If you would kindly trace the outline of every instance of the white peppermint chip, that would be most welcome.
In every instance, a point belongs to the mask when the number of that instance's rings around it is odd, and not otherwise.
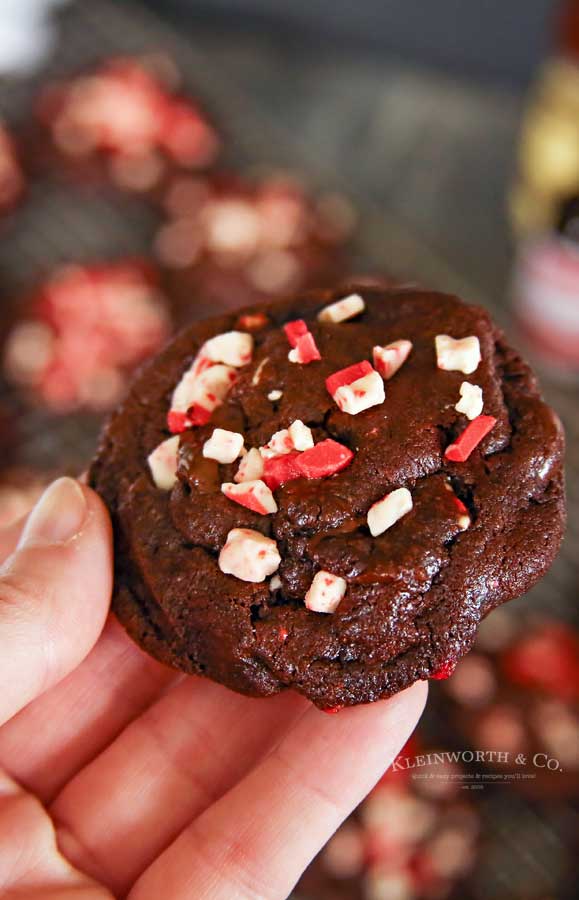
[[[294,448],[292,438],[288,429],[282,429],[272,435],[267,445],[259,448],[259,452],[264,459],[270,459],[291,452]]]
[[[177,481],[178,452],[180,439],[180,435],[176,435],[160,443],[155,450],[148,457],[148,464],[156,487],[162,490],[171,490]]]
[[[372,536],[375,537],[381,534],[393,525],[402,517],[408,513],[413,508],[412,498],[409,490],[405,488],[400,488],[388,494],[379,501],[372,505],[367,516],[367,522]]]
[[[265,357],[259,364],[252,378],[252,385],[254,386],[258,385],[261,379],[261,375],[263,370],[269,359],[269,357]]]
[[[277,512],[278,508],[276,502],[270,489],[261,479],[236,484],[230,483],[222,483],[221,488],[222,492],[231,500],[262,515],[271,514]]]
[[[240,463],[238,470],[234,477],[234,482],[241,483],[260,479],[263,474],[264,468],[263,457],[257,448],[251,448],[243,458]]]
[[[321,322],[339,323],[347,320],[363,312],[365,308],[365,303],[362,297],[357,294],[352,294],[325,307],[320,311],[317,318]]]
[[[230,331],[216,336],[208,340],[203,346],[200,352],[214,363],[222,363],[236,367],[241,367],[246,365],[251,361],[253,352],[253,336],[247,333],[236,331]]]
[[[305,604],[307,608],[313,611],[324,613],[334,613],[346,593],[347,583],[344,578],[334,575],[326,571],[322,570],[316,574],[308,591],[305,596]]]
[[[456,411],[465,415],[469,420],[473,420],[482,414],[484,404],[482,388],[479,386],[471,384],[468,382],[463,382],[460,387],[460,394],[461,398],[455,406]]]
[[[374,366],[381,376],[386,380],[390,379],[400,368],[409,356],[413,346],[409,340],[397,340],[385,346],[375,346],[373,349],[373,360]]]
[[[267,394],[267,399],[271,401],[272,402],[274,402],[280,399],[283,395],[283,391],[276,389],[271,391]]]
[[[274,575],[269,582],[269,588],[272,592],[276,590],[281,589],[282,585],[281,579],[278,575]]]
[[[215,428],[210,438],[204,443],[202,453],[204,457],[218,461],[219,463],[226,464],[234,462],[240,455],[243,447],[244,439],[242,434],[219,428]]]
[[[378,372],[374,371],[349,384],[339,387],[333,395],[333,399],[341,410],[351,415],[355,415],[373,406],[383,403],[385,399],[384,383]]]
[[[472,336],[461,339],[455,339],[447,335],[436,335],[435,340],[437,359],[437,364],[440,369],[451,371],[460,371],[466,374],[471,374],[477,369],[481,359],[480,342],[478,337]]]
[[[313,447],[314,443],[313,437],[311,429],[300,420],[296,420],[289,426],[289,435],[294,449],[298,451],[304,451]]]
[[[185,372],[173,393],[171,401],[171,411],[185,413],[196,403],[211,411],[219,406],[238,377],[234,367],[223,365],[210,365],[204,368],[199,368],[198,357],[189,370]]]
[[[219,555],[219,568],[224,574],[228,574],[246,582],[259,583],[277,570],[281,562],[281,558],[275,541],[251,529],[232,529],[228,534],[226,542]]]

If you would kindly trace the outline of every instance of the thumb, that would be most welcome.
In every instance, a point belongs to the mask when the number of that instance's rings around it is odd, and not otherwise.
[[[110,523],[104,505],[94,492],[70,478],[61,478],[48,487],[29,517],[16,550],[0,570],[0,725],[33,699],[77,666],[93,646],[101,632],[108,610],[112,586],[112,547]]]

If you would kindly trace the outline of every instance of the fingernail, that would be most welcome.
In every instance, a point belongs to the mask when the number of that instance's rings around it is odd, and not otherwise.
[[[72,478],[62,477],[57,480],[46,489],[30,515],[20,540],[19,547],[56,545],[68,542],[81,531],[87,516],[88,507],[84,493],[79,484]]]

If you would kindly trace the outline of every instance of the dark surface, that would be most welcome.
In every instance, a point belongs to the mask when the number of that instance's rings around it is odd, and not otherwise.
[[[540,401],[532,374],[493,327],[486,312],[441,294],[362,288],[367,309],[354,321],[331,326],[316,322],[316,314],[324,304],[344,293],[319,292],[304,300],[265,308],[272,323],[256,333],[253,358],[210,423],[181,437],[179,481],[169,495],[153,486],[145,459],[165,437],[169,395],[205,339],[236,327],[236,316],[211,319],[187,330],[138,378],[126,402],[109,424],[90,477],[114,515],[117,552],[116,613],[139,643],[167,663],[194,673],[203,673],[239,691],[263,697],[292,686],[323,708],[373,701],[396,692],[451,665],[471,647],[480,618],[496,606],[528,590],[547,569],[559,546],[563,530],[562,433],[556,416]],[[231,502],[219,490],[237,469],[202,458],[201,448],[216,426],[244,433],[246,447],[259,447],[298,418],[312,427],[316,442],[330,438],[348,446],[356,455],[348,469],[328,479],[292,481],[275,491],[279,511],[263,517]],[[498,419],[494,429],[465,464],[448,463],[443,451],[468,424],[454,409],[464,374],[437,369],[434,348],[435,335],[479,336],[483,360],[470,380],[482,386],[486,413]],[[387,385],[387,401],[353,417],[340,411],[325,388],[327,375],[368,357],[374,344],[386,344],[402,336],[414,342],[411,357]],[[254,528],[276,540],[281,556],[281,589],[271,593],[267,581],[251,585],[221,572],[216,558],[232,528]],[[373,503],[400,486],[413,493],[414,510],[378,538],[370,538],[365,514]],[[315,614],[303,607],[303,597],[320,568],[347,579],[347,593],[334,615]],[[280,325],[295,318],[305,318],[323,358],[305,367],[288,362],[288,342]],[[448,479],[471,513],[472,525],[462,534],[452,494],[444,487]],[[251,380],[261,361],[268,360],[258,385]],[[273,405],[266,395],[276,387],[284,393]]]

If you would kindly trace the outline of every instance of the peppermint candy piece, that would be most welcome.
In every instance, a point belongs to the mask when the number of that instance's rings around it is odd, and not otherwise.
[[[460,394],[461,398],[455,406],[456,411],[465,415],[469,420],[473,420],[480,416],[484,408],[483,393],[481,387],[469,383],[465,381],[460,385]]]
[[[333,398],[340,410],[351,415],[356,415],[373,406],[382,404],[385,399],[384,382],[379,373],[372,369],[372,372],[354,381],[350,384],[339,387],[333,396]]]
[[[373,372],[373,367],[366,359],[343,369],[339,370],[326,378],[326,387],[332,398],[340,386],[348,385],[361,378]]]
[[[295,420],[288,429],[283,429],[275,433],[266,446],[261,447],[259,452],[264,459],[269,459],[289,453],[293,450],[303,451],[312,448],[314,445],[313,436],[310,428],[304,424],[301,420]]]
[[[319,312],[317,317],[320,322],[337,324],[350,319],[360,314],[365,308],[365,303],[362,297],[357,294],[352,294],[325,307]]]
[[[149,455],[147,460],[152,476],[154,482],[157,488],[167,491],[172,489],[177,481],[178,452],[180,439],[178,434],[160,443],[154,451]]]
[[[220,570],[225,574],[231,575],[243,581],[255,583],[261,583],[270,575],[277,571],[281,562],[281,558],[275,541],[252,529],[235,528],[231,530],[227,536],[226,542],[220,552],[218,562]]]
[[[268,393],[267,398],[269,401],[274,402],[278,401],[283,395],[283,391],[278,389],[274,389]]]
[[[211,436],[203,445],[202,455],[206,458],[212,459],[222,464],[228,464],[234,462],[241,454],[244,442],[244,438],[242,434],[219,428],[215,428]]]
[[[238,319],[236,324],[241,328],[251,331],[259,330],[266,326],[269,322],[268,317],[263,313],[260,312],[256,313],[252,313],[242,314]]]
[[[304,451],[314,447],[314,442],[311,429],[300,420],[296,420],[289,426],[289,435],[292,442],[293,449],[300,451]]]
[[[312,334],[309,331],[298,338],[295,348],[291,349],[288,354],[289,361],[293,363],[307,364],[321,359],[321,355]]]
[[[174,391],[171,402],[171,407],[168,417],[168,427],[174,433],[178,433],[193,425],[206,424],[214,410],[221,405],[238,376],[235,368],[225,365],[212,365],[208,368],[202,368],[198,361],[196,371],[196,363],[185,373]]]
[[[374,346],[373,351],[373,358],[374,366],[384,380],[389,380],[399,370],[408,357],[413,347],[412,343],[408,340],[398,340],[384,346]]]
[[[367,522],[372,536],[375,537],[381,534],[394,525],[398,520],[411,511],[413,506],[412,497],[409,490],[404,488],[394,490],[379,501],[372,505],[367,515]]]
[[[264,469],[264,464],[262,456],[257,448],[251,448],[241,461],[237,472],[234,477],[235,483],[242,483],[261,479]]]
[[[334,575],[326,571],[322,570],[316,574],[308,591],[305,596],[305,604],[308,609],[317,612],[330,614],[335,612],[344,596],[347,588],[347,583],[344,578]]]
[[[272,491],[286,483],[304,476],[298,469],[296,465],[296,461],[302,454],[296,451],[289,452],[291,453],[264,459],[263,479]]]
[[[263,481],[258,479],[258,480],[247,481],[241,484],[223,483],[221,487],[222,492],[231,500],[259,514],[264,515],[275,513],[278,509],[276,502],[271,491]]]
[[[354,457],[354,453],[347,447],[331,439],[326,439],[310,449],[298,454],[294,462],[294,467],[298,473],[297,477],[304,477],[310,479],[316,479],[333,475],[347,467]]]
[[[221,363],[235,367],[242,367],[251,362],[253,351],[253,337],[248,333],[237,331],[230,331],[216,336],[206,341],[201,350],[201,355],[205,357],[214,363]]]
[[[303,319],[298,319],[286,323],[283,327],[289,343],[292,348],[296,347],[299,339],[308,333],[308,328],[306,323]]]
[[[481,359],[480,342],[478,337],[471,336],[460,339],[455,339],[447,335],[436,335],[435,344],[438,368],[448,371],[460,371],[466,374],[471,374],[477,369]]]
[[[496,417],[480,415],[470,423],[455,442],[447,447],[444,454],[447,459],[454,462],[465,462],[477,446],[492,429],[495,425],[497,421]]]

